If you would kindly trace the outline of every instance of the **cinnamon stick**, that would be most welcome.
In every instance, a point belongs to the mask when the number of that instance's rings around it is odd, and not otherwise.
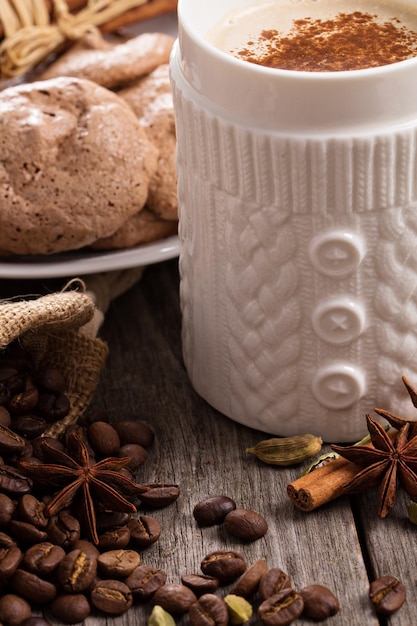
[[[343,488],[362,468],[343,458],[342,456],[336,459],[291,482],[287,487],[287,494],[296,507],[305,512],[309,512],[334,499],[343,494]]]

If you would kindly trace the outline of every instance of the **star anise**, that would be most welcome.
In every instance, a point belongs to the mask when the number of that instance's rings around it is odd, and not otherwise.
[[[58,449],[45,440],[42,446],[42,452],[46,459],[51,462],[37,464],[22,460],[20,466],[35,484],[59,490],[48,503],[45,510],[46,517],[53,516],[62,509],[69,506],[76,501],[80,507],[82,520],[85,525],[85,530],[93,542],[98,544],[95,504],[103,505],[107,510],[121,512],[136,512],[136,506],[124,496],[132,497],[145,492],[149,489],[137,483],[118,471],[130,462],[129,457],[117,458],[109,457],[95,463],[90,458],[87,446],[76,432],[72,432],[67,439],[67,452]]]
[[[363,468],[351,481],[344,486],[343,491],[348,494],[357,493],[374,486],[380,482],[378,497],[378,514],[381,518],[385,517],[395,502],[398,483],[402,485],[408,494],[413,500],[417,500],[417,435],[408,440],[410,425],[407,421],[396,435],[392,438],[379,423],[368,414],[366,417],[372,445],[368,446],[355,445],[346,447],[335,445],[331,446],[334,451],[355,464]]]

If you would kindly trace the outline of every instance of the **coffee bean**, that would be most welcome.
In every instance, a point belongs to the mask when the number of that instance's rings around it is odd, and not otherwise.
[[[189,618],[191,626],[226,626],[229,622],[229,615],[225,600],[214,594],[204,594],[189,608]]]
[[[132,542],[138,547],[143,549],[148,547],[159,539],[161,532],[161,526],[158,520],[153,517],[145,515],[141,515],[137,518],[131,518],[128,523],[128,526]]]
[[[134,420],[121,420],[113,423],[113,425],[119,435],[120,440],[122,445],[133,443],[141,445],[145,448],[149,448],[152,444],[154,439],[154,434],[149,425],[143,422]]]
[[[28,440],[34,439],[42,435],[46,428],[47,423],[45,419],[31,414],[26,414],[13,418],[11,426],[14,432],[24,437]]]
[[[97,455],[104,458],[108,457],[115,456],[120,448],[120,441],[118,433],[112,425],[103,421],[95,421],[87,428],[87,437],[93,449]]]
[[[0,425],[9,428],[11,423],[11,418],[10,413],[5,407],[0,405]],[[0,385],[1,387],[1,382]]]
[[[118,580],[102,580],[95,585],[91,592],[91,601],[95,608],[109,615],[119,615],[127,611],[132,605],[133,600],[131,591],[126,584]]]
[[[12,396],[7,404],[7,408],[12,415],[16,416],[23,415],[30,412],[34,410],[38,402],[39,397],[39,393],[37,389],[33,387],[28,387],[30,388],[25,389],[19,393]]]
[[[7,545],[0,545],[0,578],[3,582],[8,579],[15,573],[19,566],[23,558],[22,550],[15,544],[14,543]]]
[[[214,593],[218,588],[220,583],[218,579],[212,576],[196,574],[185,574],[181,576],[181,582],[192,590],[197,597],[199,597],[204,594],[210,593]]]
[[[68,415],[70,408],[70,403],[68,397],[64,394],[40,393],[37,408],[40,415],[49,421],[57,421],[62,419]]]
[[[14,501],[10,497],[5,494],[0,493],[0,528],[6,527],[14,515],[16,506]]]
[[[215,551],[205,556],[201,563],[201,569],[204,574],[217,578],[221,584],[225,584],[234,581],[246,571],[247,567],[246,561],[240,553],[233,551]]]
[[[45,503],[40,501],[32,494],[24,494],[18,503],[18,513],[20,521],[26,522],[32,524],[38,528],[46,528],[48,521],[45,515]]]
[[[63,557],[58,566],[58,580],[62,589],[68,593],[79,593],[89,588],[93,581],[96,575],[98,562],[97,558],[93,558],[78,548],[71,551]]]
[[[152,598],[152,604],[161,606],[166,611],[175,615],[181,615],[186,613],[190,609],[191,605],[197,601],[197,598],[193,592],[187,587],[178,583],[166,583],[158,588],[155,592]]]
[[[57,619],[65,623],[72,624],[82,622],[91,614],[91,607],[89,602],[85,595],[81,594],[59,594],[52,602],[49,608],[52,615]]]
[[[5,464],[0,465],[0,490],[10,495],[20,495],[31,492],[32,487],[32,481],[24,474],[18,470]]]
[[[38,370],[35,377],[36,383],[39,388],[53,394],[60,394],[66,392],[66,381],[63,372],[58,368],[48,365]]]
[[[334,594],[326,587],[317,584],[313,584],[305,587],[299,592],[304,602],[303,617],[306,617],[315,621],[322,621],[336,614],[340,608],[338,600]]]
[[[144,483],[144,487],[148,487],[148,491],[139,495],[139,497],[142,503],[153,508],[161,508],[169,505],[176,501],[180,494],[179,486],[174,484],[154,483]]]
[[[37,527],[33,524],[26,522],[20,521],[16,519],[12,519],[8,527],[8,531],[15,540],[26,546],[28,546],[46,541],[48,537],[47,531]]]
[[[148,453],[146,449],[142,446],[138,444],[130,443],[131,444],[126,444],[120,447],[116,454],[117,457],[128,457],[130,460],[127,466],[131,471],[135,471],[146,461],[148,457]]]
[[[139,565],[124,581],[131,590],[135,601],[142,602],[148,601],[159,587],[163,586],[166,582],[167,576],[163,570],[147,565]]]
[[[43,605],[51,602],[55,597],[57,592],[56,587],[53,583],[41,578],[35,574],[18,568],[10,580],[10,584],[13,591],[27,600],[35,604]]]
[[[0,401],[3,405],[9,402],[12,396],[22,391],[24,387],[24,377],[15,366],[6,364],[5,364],[0,366]]]
[[[96,523],[98,531],[103,531],[112,530],[116,528],[123,527],[127,525],[131,517],[130,513],[114,511],[109,512],[105,511],[106,512],[98,512],[96,518]]]
[[[113,550],[102,553],[97,559],[98,570],[101,575],[111,578],[125,578],[129,576],[140,563],[140,556],[136,551],[123,549],[121,550]]]
[[[236,504],[230,497],[223,495],[217,495],[206,498],[195,505],[193,511],[193,515],[199,526],[205,527],[220,524],[224,521],[226,515],[236,508]]]
[[[51,542],[61,546],[65,549],[71,548],[75,541],[80,538],[80,523],[73,515],[66,510],[61,510],[58,514],[51,517],[48,522],[47,529],[47,534]]]
[[[19,454],[24,451],[26,446],[26,442],[24,438],[16,433],[11,429],[4,426],[0,426],[0,453],[6,455]]]
[[[8,534],[4,532],[0,532],[0,549],[7,548],[9,548],[13,546],[16,546],[16,541]]]
[[[278,593],[284,589],[291,588],[292,584],[290,577],[283,571],[279,568],[273,567],[261,576],[259,583],[258,592],[261,599],[264,600]]]
[[[397,611],[404,603],[406,599],[406,590],[404,584],[395,577],[388,575],[379,578],[373,581],[370,586],[369,595],[376,612],[381,615],[390,615]]]
[[[5,594],[0,597],[0,622],[5,626],[18,626],[22,621],[31,617],[32,613],[31,606],[25,599],[10,593],[9,594]]]
[[[49,576],[57,569],[59,564],[66,554],[63,548],[50,542],[42,542],[33,545],[24,552],[22,564],[24,568],[42,577]]]
[[[268,566],[265,559],[259,559],[252,564],[244,573],[232,588],[230,592],[232,594],[241,596],[245,598],[251,597],[257,590],[262,577],[268,570]]]
[[[110,530],[109,530],[99,535],[99,539],[98,546],[101,551],[106,551],[110,550],[123,549],[127,547],[130,541],[131,535],[129,528],[126,526]]]
[[[4,464],[0,466],[0,490],[7,495],[16,496],[22,495],[31,491],[32,487],[32,483],[31,479],[21,472],[13,467]]]
[[[224,527],[228,534],[244,541],[254,541],[264,536],[268,529],[268,525],[265,519],[258,513],[249,509],[242,508],[236,509],[227,514],[224,520]]]
[[[304,603],[301,595],[291,588],[287,588],[282,590],[278,593],[268,598],[261,603],[258,608],[258,613],[263,623],[267,626],[286,626],[290,624],[302,614]]]

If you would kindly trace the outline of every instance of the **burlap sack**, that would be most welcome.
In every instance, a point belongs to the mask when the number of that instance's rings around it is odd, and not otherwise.
[[[6,348],[14,339],[19,339],[23,347],[29,351],[33,358],[36,366],[46,364],[59,367],[67,380],[67,392],[71,406],[69,414],[63,419],[49,426],[44,435],[59,437],[68,427],[76,422],[88,406],[95,390],[108,352],[107,344],[95,336],[94,317],[97,311],[91,297],[85,293],[74,291],[64,291],[32,299],[23,299],[0,302],[0,350]]]

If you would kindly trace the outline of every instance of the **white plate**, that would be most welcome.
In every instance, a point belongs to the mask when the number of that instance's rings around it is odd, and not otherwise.
[[[143,266],[177,257],[179,253],[179,243],[177,235],[133,248],[114,251],[73,251],[46,256],[20,256],[6,257],[2,261],[0,256],[0,278],[29,279],[36,279],[62,277],[73,277],[90,274]],[[125,29],[132,35],[146,31],[165,32],[176,37],[177,25],[175,12],[154,19],[131,25]]]
[[[177,257],[179,253],[179,241],[177,235],[148,244],[124,250],[99,252],[74,251],[47,256],[17,256],[0,263],[0,278],[31,279],[61,277],[73,277],[84,275],[143,266]]]

